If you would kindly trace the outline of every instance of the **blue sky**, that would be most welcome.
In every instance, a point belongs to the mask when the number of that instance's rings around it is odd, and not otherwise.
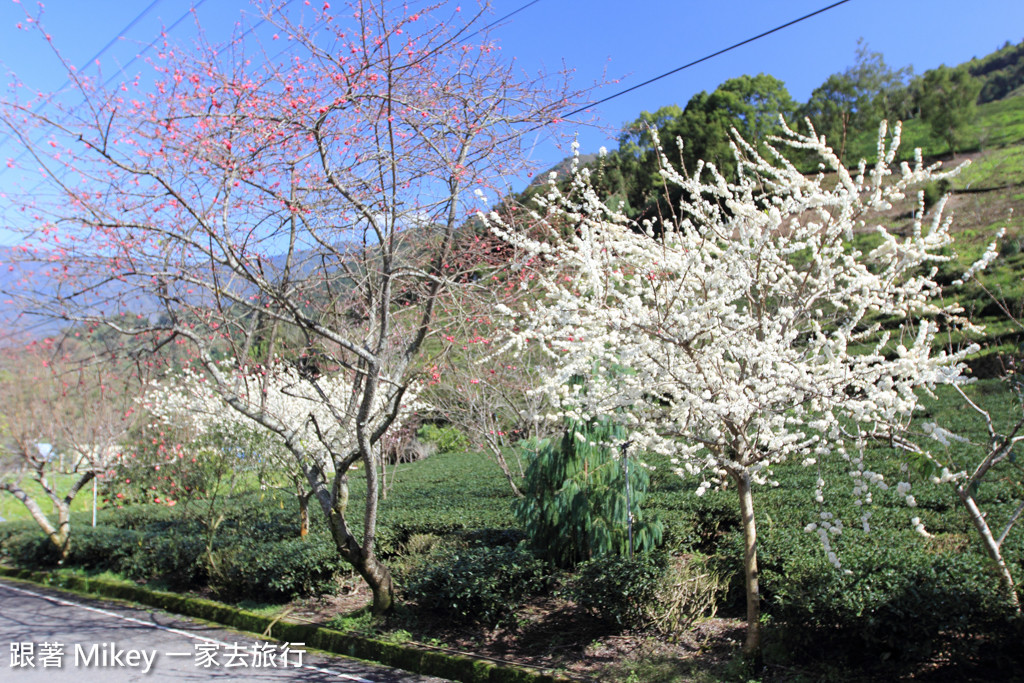
[[[890,66],[912,65],[917,73],[944,63],[955,64],[1024,38],[1024,3],[1019,0],[852,0],[845,5],[595,108],[595,124],[579,128],[582,151],[591,153],[603,145],[613,147],[617,131],[641,112],[676,102],[682,107],[695,92],[713,89],[724,80],[743,74],[766,72],[784,81],[795,100],[802,101],[829,75],[852,65],[858,38],[864,38],[872,50],[882,52]],[[514,57],[525,71],[575,69],[575,83],[584,86],[603,79],[618,79],[595,94],[596,100],[830,4],[828,0],[757,1],[753,0],[686,1],[646,0],[539,0],[493,31],[507,57]],[[44,24],[69,63],[82,67],[111,40],[115,44],[102,55],[105,73],[112,73],[118,64],[138,72],[142,64],[128,62],[164,28],[181,19],[198,0],[115,0],[51,0],[45,4]],[[35,35],[14,29],[29,1],[0,0],[0,63],[30,85],[45,90],[59,88],[65,80],[60,64]],[[253,13],[246,0],[206,0],[197,9],[198,18],[213,41],[227,39],[243,12]],[[533,150],[534,161],[541,168],[552,166],[567,153],[543,143]],[[526,4],[528,0],[491,0],[495,19]],[[175,41],[188,42],[195,24],[187,18],[171,34]],[[149,11],[119,37],[123,29],[148,7]],[[0,143],[0,156],[8,158],[11,152]],[[468,10],[474,0],[461,0]]]

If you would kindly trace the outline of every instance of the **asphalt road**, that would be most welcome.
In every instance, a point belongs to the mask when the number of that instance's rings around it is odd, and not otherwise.
[[[443,679],[420,676],[340,657],[325,657],[305,652],[304,646],[260,639],[252,635],[216,628],[168,613],[79,597],[46,588],[0,580],[0,680],[6,683],[74,681],[78,683],[117,683],[129,681],[229,681],[283,682],[294,681],[376,683],[443,683]]]

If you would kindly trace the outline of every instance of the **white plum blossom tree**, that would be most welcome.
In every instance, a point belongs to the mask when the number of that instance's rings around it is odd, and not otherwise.
[[[934,352],[933,341],[940,324],[958,318],[959,309],[936,302],[935,266],[951,239],[942,201],[926,224],[921,198],[910,231],[903,235],[886,226],[882,215],[914,185],[949,175],[924,165],[919,150],[914,164],[893,165],[901,131],[897,125],[889,143],[884,122],[880,129],[877,164],[849,173],[822,138],[786,130],[764,156],[737,137],[738,179],[728,182],[711,164],[700,164],[692,177],[679,173],[662,158],[661,175],[682,197],[673,216],[638,224],[604,205],[591,186],[586,169],[575,167],[569,191],[562,191],[553,177],[537,217],[547,234],[533,239],[505,226],[495,213],[489,217],[495,232],[547,265],[537,273],[537,295],[515,310],[505,308],[508,343],[518,348],[540,342],[558,368],[542,384],[557,413],[585,421],[601,415],[626,425],[633,449],[668,454],[680,475],[698,478],[698,496],[711,486],[736,486],[745,540],[745,579],[748,627],[744,651],[753,655],[760,649],[757,539],[752,485],[771,482],[772,466],[795,457],[808,466],[825,457],[845,458],[860,476],[862,494],[871,482],[884,485],[881,476],[865,470],[859,447],[869,440],[899,437],[919,403],[916,389],[960,381],[964,353]],[[819,173],[805,174],[779,152],[783,145],[815,154],[820,160]],[[809,528],[827,541],[843,527],[827,513]],[[855,246],[855,234],[875,231],[881,243],[866,254]]]
[[[355,448],[356,432],[354,428],[359,396],[350,371],[342,370],[310,377],[294,365],[275,357],[269,364],[243,367],[234,359],[226,359],[214,365],[221,377],[219,383],[206,375],[187,367],[180,372],[150,384],[142,401],[156,422],[182,429],[196,439],[215,432],[229,437],[254,432],[272,447],[261,454],[271,461],[263,464],[285,473],[295,488],[300,507],[300,536],[309,532],[308,502],[316,489],[307,483],[312,480],[326,486],[325,476],[334,470],[332,454],[352,452]],[[410,411],[418,406],[415,385],[406,394],[398,415],[392,425],[397,430]],[[381,394],[367,421],[374,426],[390,418],[386,396]],[[288,444],[298,447],[306,455],[304,459],[295,458]]]

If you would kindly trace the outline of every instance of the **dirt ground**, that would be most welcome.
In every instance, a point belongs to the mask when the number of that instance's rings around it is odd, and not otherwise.
[[[682,673],[690,669],[705,670],[718,668],[738,656],[744,633],[744,621],[734,618],[712,618],[698,624],[675,640],[648,634],[619,632],[614,626],[600,621],[567,601],[549,597],[533,601],[520,612],[517,627],[510,629],[457,626],[446,620],[412,620],[400,614],[374,631],[363,631],[367,635],[386,638],[400,630],[410,635],[409,642],[454,653],[467,654],[539,669],[559,671],[563,675],[584,680],[628,679],[632,663],[654,662]],[[343,595],[298,601],[290,604],[287,618],[325,625],[336,615],[352,613],[371,604],[369,592],[365,588],[352,590]]]

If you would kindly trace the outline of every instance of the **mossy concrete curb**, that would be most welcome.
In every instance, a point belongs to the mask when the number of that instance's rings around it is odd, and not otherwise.
[[[573,683],[570,679],[519,667],[466,656],[433,651],[409,645],[400,645],[310,624],[299,624],[260,615],[214,601],[150,589],[130,583],[91,577],[0,567],[0,576],[29,581],[40,585],[66,589],[86,594],[130,601],[181,615],[197,618],[256,634],[263,634],[283,642],[302,643],[311,648],[403,669],[415,673],[444,678],[465,683]]]

